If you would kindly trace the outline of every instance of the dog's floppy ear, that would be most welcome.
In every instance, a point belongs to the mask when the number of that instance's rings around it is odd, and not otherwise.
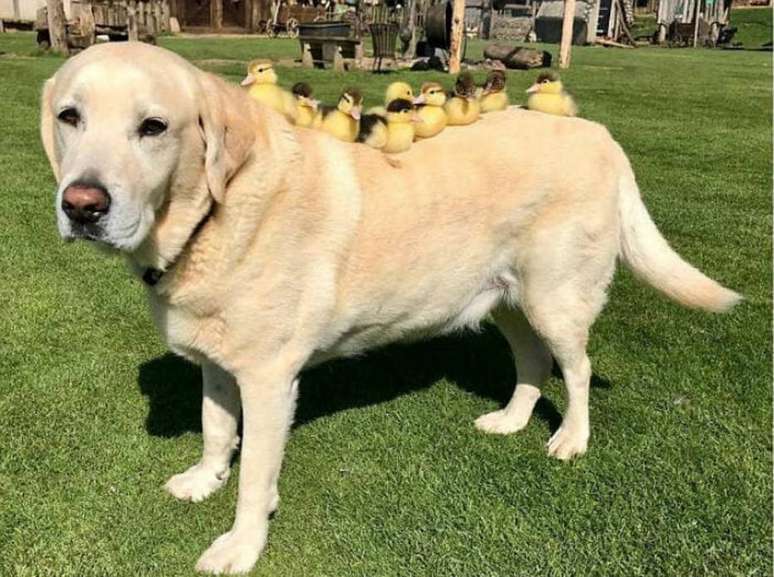
[[[227,184],[249,158],[258,132],[250,116],[250,110],[248,106],[241,107],[239,102],[243,102],[243,95],[238,92],[238,88],[229,86],[226,82],[211,74],[203,73],[201,77],[202,99],[199,120],[205,145],[205,167],[207,183],[211,194],[216,202],[223,203]]]
[[[51,77],[44,83],[41,100],[41,140],[56,180],[59,182],[60,178],[60,162],[56,152],[54,128],[55,121],[52,106],[52,96],[55,83],[55,77]]]

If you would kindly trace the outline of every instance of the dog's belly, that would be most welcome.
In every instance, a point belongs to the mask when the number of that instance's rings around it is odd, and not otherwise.
[[[486,281],[475,290],[460,290],[448,308],[439,308],[437,295],[429,294],[424,302],[388,302],[373,306],[368,313],[359,315],[355,322],[348,323],[329,346],[315,352],[308,364],[313,365],[336,358],[353,356],[374,348],[397,342],[408,342],[469,328],[475,329],[488,314],[502,301],[514,306],[518,299],[518,282],[512,273],[506,272]]]

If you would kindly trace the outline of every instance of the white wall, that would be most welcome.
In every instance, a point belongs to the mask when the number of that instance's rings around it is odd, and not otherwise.
[[[37,10],[42,7],[46,6],[46,0],[0,0],[0,18],[11,20],[19,20],[34,21],[36,16]],[[70,0],[64,0],[65,13],[68,18],[70,15]]]

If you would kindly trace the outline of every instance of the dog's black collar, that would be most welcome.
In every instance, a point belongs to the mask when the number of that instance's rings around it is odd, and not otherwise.
[[[145,284],[151,287],[155,286],[159,281],[163,275],[164,271],[154,268],[146,268],[142,276],[142,279]]]
[[[211,202],[209,209],[193,229],[178,255],[179,256],[192,241],[200,231],[212,215],[214,210],[215,203]],[[166,271],[156,268],[148,267],[143,270],[142,279],[145,284],[150,287],[154,287],[162,278]],[[167,269],[173,265],[177,257],[167,265]]]

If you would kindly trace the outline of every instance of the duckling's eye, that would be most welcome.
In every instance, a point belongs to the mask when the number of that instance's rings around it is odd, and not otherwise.
[[[139,128],[139,132],[141,136],[157,136],[166,131],[167,125],[164,121],[158,118],[148,118],[142,122]]]
[[[77,126],[81,119],[79,112],[73,107],[68,107],[61,111],[57,116],[58,120],[72,126]]]

